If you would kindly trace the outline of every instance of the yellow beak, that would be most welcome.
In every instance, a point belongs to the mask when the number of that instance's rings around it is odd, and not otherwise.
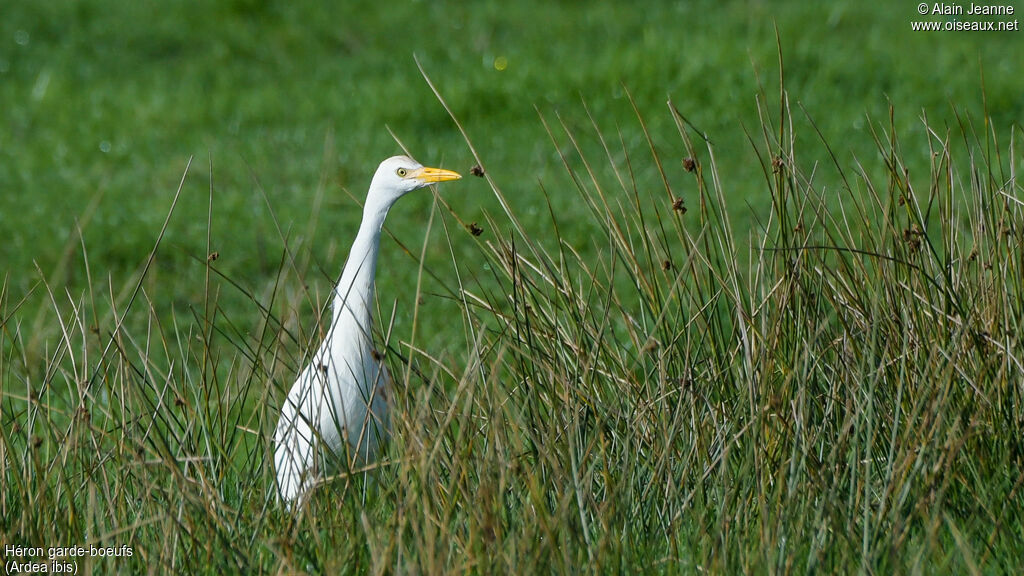
[[[460,179],[461,175],[452,171],[443,169],[427,167],[423,167],[411,173],[409,176],[425,183],[435,183]]]

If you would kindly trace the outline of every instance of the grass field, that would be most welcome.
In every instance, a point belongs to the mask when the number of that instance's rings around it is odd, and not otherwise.
[[[553,3],[370,3],[333,7],[316,2],[89,2],[28,3],[3,9],[0,21],[0,263],[0,533],[4,546],[130,546],[132,557],[79,559],[79,568],[98,572],[309,573],[649,573],[1020,573],[1024,566],[1024,199],[1020,121],[1024,116],[1024,33],[912,33],[917,5],[878,8],[854,2],[661,2],[644,5]],[[403,199],[389,215],[378,278],[380,340],[397,383],[393,441],[380,464],[339,475],[294,516],[274,502],[270,436],[284,394],[320,333],[319,314],[342,265],[370,176],[380,160],[401,151],[398,138],[418,160],[468,174],[462,181]],[[487,178],[467,176],[481,162]]]

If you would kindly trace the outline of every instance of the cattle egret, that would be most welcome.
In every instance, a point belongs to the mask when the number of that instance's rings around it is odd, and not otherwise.
[[[371,333],[371,315],[376,267],[382,226],[390,208],[403,195],[427,185],[461,178],[460,174],[447,170],[425,167],[407,156],[395,156],[381,163],[372,180],[363,209],[362,221],[333,296],[332,319],[326,337],[297,378],[284,403],[274,437],[277,486],[280,499],[289,506],[298,498],[302,498],[329,467],[325,458],[328,454],[351,463],[372,461],[376,456],[380,442],[388,434],[389,423],[387,399],[389,380],[386,369],[374,349]]]

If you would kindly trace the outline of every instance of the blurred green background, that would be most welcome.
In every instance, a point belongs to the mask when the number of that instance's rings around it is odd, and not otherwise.
[[[195,157],[150,282],[164,285],[161,303],[189,306],[201,301],[212,163],[213,199],[212,249],[219,252],[218,268],[256,294],[274,281],[284,245],[274,218],[296,251],[310,254],[313,264],[306,281],[324,289],[338,273],[360,215],[358,204],[379,161],[401,151],[385,128],[389,126],[421,162],[466,172],[475,163],[457,130],[415,67],[415,54],[466,128],[489,170],[538,238],[551,237],[545,188],[566,241],[585,248],[593,241],[558,153],[569,151],[563,135],[557,147],[548,137],[537,113],[555,125],[561,117],[588,150],[599,150],[587,108],[613,146],[641,154],[647,148],[627,91],[647,122],[671,176],[685,182],[679,160],[685,154],[665,103],[668,98],[714,141],[720,170],[740,229],[766,217],[769,204],[760,167],[744,132],[759,129],[756,96],[761,89],[770,99],[765,108],[777,115],[779,82],[777,26],[799,137],[815,138],[797,103],[808,112],[845,165],[878,155],[870,133],[871,121],[887,122],[889,103],[895,107],[897,128],[912,136],[904,155],[923,163],[928,155],[921,114],[935,126],[956,126],[956,113],[979,119],[985,104],[1002,137],[1024,116],[1024,32],[911,32],[917,3],[706,1],[626,3],[594,2],[374,2],[135,0],[59,0],[5,3],[0,20],[0,258],[8,292],[15,302],[43,277],[75,296],[85,290],[85,260],[75,227],[80,226],[94,283],[125,286],[151,249],[189,157]],[[383,248],[378,289],[387,310],[394,299],[410,315],[407,287],[415,283],[416,263],[388,239]],[[466,223],[501,213],[485,182],[469,177],[440,191]],[[387,227],[417,255],[433,198],[423,194],[405,199],[392,212]],[[428,265],[442,269],[452,259],[436,224],[427,254]],[[431,305],[425,324],[443,326],[444,304]],[[640,172],[637,186],[660,186],[656,173]],[[458,257],[471,257],[460,247],[461,229],[452,234]]]

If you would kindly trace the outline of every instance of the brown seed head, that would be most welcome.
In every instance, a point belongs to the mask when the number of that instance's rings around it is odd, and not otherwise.
[[[474,176],[479,177],[483,177],[485,173],[484,169],[478,164],[473,166],[470,170],[470,173]]]
[[[691,157],[686,157],[682,159],[682,163],[684,168],[687,172],[693,172],[696,170],[697,164],[695,160]]]
[[[646,341],[641,350],[641,354],[647,354],[656,351],[659,347],[659,343],[653,338],[651,338]]]

